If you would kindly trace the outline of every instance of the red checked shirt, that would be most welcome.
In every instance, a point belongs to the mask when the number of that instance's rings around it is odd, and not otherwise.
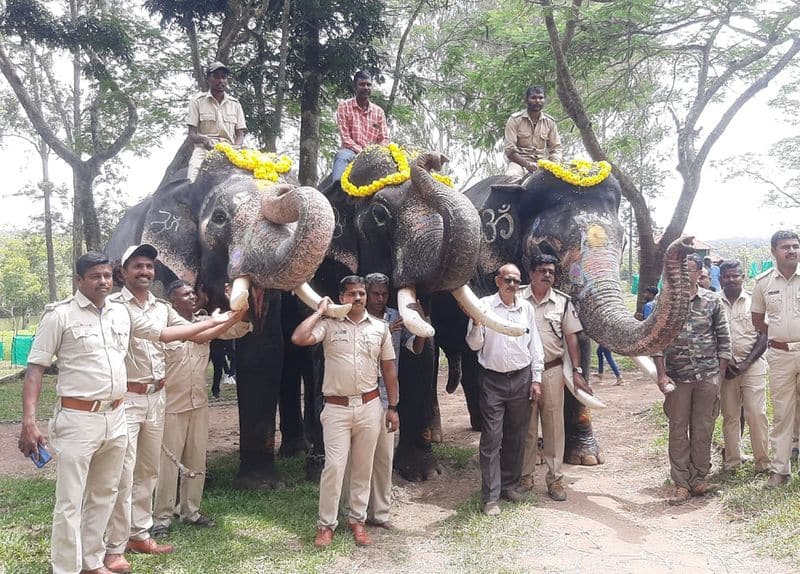
[[[337,122],[343,148],[349,149],[357,153],[361,152],[368,144],[375,143],[385,145],[389,143],[388,128],[384,111],[378,106],[369,101],[366,111],[359,107],[355,98],[351,98],[339,104],[337,112]]]

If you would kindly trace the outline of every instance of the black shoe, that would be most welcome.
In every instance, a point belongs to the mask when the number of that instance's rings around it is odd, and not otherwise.
[[[513,489],[508,490],[501,491],[501,498],[507,500],[511,502],[517,503],[525,501],[528,498],[523,494]]]

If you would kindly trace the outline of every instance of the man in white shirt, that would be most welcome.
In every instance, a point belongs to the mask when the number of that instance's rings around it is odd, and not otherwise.
[[[519,269],[514,264],[506,264],[499,269],[495,281],[499,292],[481,299],[481,306],[508,320],[527,327],[527,333],[519,337],[512,337],[498,333],[470,320],[466,340],[469,347],[478,353],[480,397],[480,407],[483,423],[479,448],[484,512],[492,517],[500,514],[499,498],[517,502],[523,499],[517,488],[521,473],[526,434],[530,423],[531,405],[541,394],[541,376],[543,368],[543,351],[532,307],[516,295],[522,279]]]

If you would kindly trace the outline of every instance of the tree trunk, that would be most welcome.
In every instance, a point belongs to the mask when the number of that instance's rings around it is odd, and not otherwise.
[[[46,144],[44,144],[40,153],[42,160],[43,180],[39,186],[43,193],[44,197],[44,228],[46,249],[47,265],[48,289],[48,300],[53,303],[57,298],[57,291],[54,254],[52,222],[52,214],[51,201],[53,185],[49,180],[49,170],[48,157]]]
[[[87,250],[94,251],[102,251],[102,238],[92,191],[92,185],[97,173],[89,168],[76,169],[74,180],[76,199],[80,211],[83,224],[83,233]]]
[[[290,33],[289,25],[290,21],[291,0],[283,0],[282,16],[281,21],[281,38],[279,52],[279,61],[278,78],[271,129],[267,137],[267,151],[277,151],[277,138],[282,134],[282,125],[283,108],[286,89],[286,72],[288,56],[288,44]]]
[[[317,165],[319,156],[320,141],[319,134],[320,118],[321,114],[319,105],[322,77],[320,70],[320,36],[318,23],[314,20],[308,19],[304,26],[304,58],[305,64],[304,83],[301,104],[300,148],[299,159],[299,178],[301,185],[316,186],[318,179]]]

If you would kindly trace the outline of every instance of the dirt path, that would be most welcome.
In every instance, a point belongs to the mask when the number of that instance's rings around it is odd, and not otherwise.
[[[511,572],[718,573],[777,574],[797,571],[788,561],[779,561],[758,555],[755,546],[744,538],[740,524],[730,522],[718,498],[696,499],[681,508],[666,505],[668,464],[665,453],[657,453],[653,442],[658,430],[641,414],[661,397],[654,385],[631,375],[622,387],[596,386],[596,392],[610,407],[595,413],[595,428],[606,454],[606,464],[594,468],[565,466],[569,494],[567,502],[555,503],[546,496],[542,467],[537,467],[536,502],[519,506],[506,505],[499,521],[478,515],[468,516],[466,526],[442,523],[479,491],[480,477],[475,459],[463,471],[452,471],[438,480],[426,483],[408,483],[396,477],[394,519],[398,532],[374,532],[375,546],[336,560],[324,572],[448,573],[456,572]],[[477,448],[479,434],[470,431],[461,391],[440,396],[446,443]],[[211,409],[210,452],[228,452],[239,447],[235,404],[214,402]],[[0,475],[30,475],[40,472],[16,450],[19,425],[0,425]],[[465,532],[456,544],[452,536],[442,536],[444,530],[461,527]]]

